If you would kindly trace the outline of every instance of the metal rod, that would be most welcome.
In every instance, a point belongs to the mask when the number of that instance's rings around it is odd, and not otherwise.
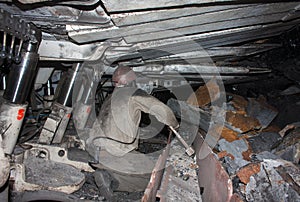
[[[6,56],[6,46],[7,34],[5,31],[3,34],[3,40],[1,54],[1,58],[5,58]]]
[[[23,44],[23,39],[20,39],[20,43],[18,48],[17,53],[15,58],[16,62],[20,62],[21,58],[21,52]]]
[[[66,78],[62,80],[59,85],[59,92],[55,92],[57,93],[57,102],[65,106],[70,107],[72,106],[72,97],[74,84],[77,76],[81,67],[82,63],[77,63],[73,65],[72,69],[67,72]]]
[[[3,76],[3,90],[5,90],[7,88],[6,83],[7,83],[6,78],[6,76]]]
[[[6,46],[7,34],[5,31],[3,34],[3,44],[2,51],[6,52],[4,51],[6,51]]]
[[[96,87],[97,89],[97,85],[95,81],[91,81],[91,82],[86,94],[83,96],[85,96],[84,99],[84,104],[90,104],[91,99],[92,95],[93,92],[94,94]]]
[[[168,127],[171,129],[178,139],[183,145],[186,149],[186,153],[190,156],[194,154],[195,152],[193,148],[189,146],[179,133],[171,126]]]
[[[13,58],[13,53],[15,41],[15,37],[16,36],[12,35],[11,43],[9,52],[9,56],[8,54],[9,58],[13,59],[11,58]]]

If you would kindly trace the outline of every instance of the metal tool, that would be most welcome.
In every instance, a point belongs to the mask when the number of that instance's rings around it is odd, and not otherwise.
[[[183,145],[186,149],[185,152],[189,155],[187,156],[192,156],[195,152],[193,148],[186,143],[186,142],[176,130],[171,126],[168,127],[171,129],[178,139]]]

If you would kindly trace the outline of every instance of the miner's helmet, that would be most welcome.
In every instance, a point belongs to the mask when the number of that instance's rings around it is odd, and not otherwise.
[[[136,80],[136,75],[134,71],[130,67],[126,66],[119,66],[114,72],[112,76],[112,81],[116,87],[126,86],[130,84],[134,81]]]

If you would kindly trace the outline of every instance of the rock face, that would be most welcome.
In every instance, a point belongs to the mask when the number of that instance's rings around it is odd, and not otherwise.
[[[214,132],[220,134],[219,136],[215,134],[207,134],[206,138],[210,135],[218,137],[216,145],[213,149],[217,157],[228,174],[233,184],[233,195],[245,201],[300,201],[300,169],[299,165],[300,161],[300,123],[289,124],[286,128],[282,130],[273,122],[278,114],[278,110],[268,104],[266,97],[262,96],[255,98],[245,98],[241,96],[229,93],[227,95],[228,99],[226,105],[226,116],[224,126],[217,127],[210,121],[212,108],[209,104],[218,98],[213,94],[209,97],[207,88],[216,88],[209,82],[206,86],[202,86],[196,91],[195,96],[191,96],[186,103],[182,101],[175,107],[174,102],[171,109],[183,112],[185,117],[196,117],[200,115],[201,119],[197,120],[193,118],[188,119],[194,126],[197,125],[206,132],[210,124],[217,128]]]
[[[249,183],[247,183],[245,191],[246,201],[264,201],[266,198],[270,201],[300,201],[299,188],[299,179],[292,179],[291,175],[294,176],[299,176],[300,172],[299,168],[289,162],[285,162],[284,160],[278,159],[272,159],[264,158],[260,166],[260,172],[250,177]]]
[[[218,142],[220,151],[225,151],[230,154],[234,157],[233,161],[237,166],[242,167],[248,164],[249,162],[245,160],[244,159],[242,154],[248,150],[248,146],[245,140],[241,139],[242,140],[238,140],[231,142],[227,142],[226,140],[222,139]]]
[[[300,153],[300,127],[294,127],[294,129],[289,133],[283,137],[283,139],[278,146],[274,149],[275,154],[288,161],[290,161],[294,163],[299,165]]]
[[[262,132],[256,136],[248,138],[249,145],[251,146],[253,152],[255,153],[259,153],[265,151],[271,151],[275,144],[279,142],[280,142],[281,138],[279,134],[274,132]]]
[[[250,179],[252,175],[259,173],[261,168],[261,164],[259,163],[251,163],[246,166],[240,169],[237,173],[237,175],[242,183],[247,184],[250,182]]]
[[[230,142],[226,138],[218,140],[218,156],[233,182],[234,192],[238,194],[243,200],[248,201],[300,201],[300,178],[299,155],[299,140],[300,128],[298,124],[294,124],[295,127],[290,126],[288,134],[281,135],[277,132],[268,132],[258,131],[255,135],[251,134],[240,139]]]

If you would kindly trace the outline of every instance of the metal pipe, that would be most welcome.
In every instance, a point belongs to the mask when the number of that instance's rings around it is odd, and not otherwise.
[[[58,103],[68,107],[72,107],[72,96],[74,84],[77,76],[82,65],[82,63],[77,63],[73,65],[72,69],[70,69],[67,73],[66,78],[61,81],[59,85],[59,91],[57,95],[57,101]]]
[[[15,43],[15,39],[16,39],[14,35],[13,34],[11,41],[11,43],[9,53],[8,55],[9,59],[13,59],[13,55]]]
[[[46,86],[44,88],[44,96],[50,96],[54,95],[54,88],[52,86],[52,82],[51,77],[47,82]]]
[[[21,39],[20,38],[20,42],[16,55],[15,60],[18,64],[21,60],[21,53],[23,44],[23,40]]]
[[[7,33],[5,32],[4,31],[3,36],[2,49],[0,55],[1,58],[6,58],[7,53],[6,52],[6,47],[7,37]]]
[[[6,75],[1,75],[0,82],[1,80],[0,86],[0,90],[3,91],[6,89],[6,85],[7,83],[6,79]]]
[[[86,90],[86,94],[84,94],[84,102],[82,103],[87,104],[92,104],[90,103],[92,96],[93,98],[93,92],[94,94],[97,87],[97,82],[95,81],[91,81],[90,85],[87,91]]]
[[[36,53],[37,51],[37,44],[29,44],[27,48],[27,52],[26,52],[22,54],[22,59],[21,63],[17,64],[13,64],[8,76],[7,83],[7,87],[5,91],[3,96],[4,98],[12,103],[17,104],[22,104],[26,103],[26,100],[31,90],[31,86],[36,74],[37,65],[39,57],[40,56]]]

